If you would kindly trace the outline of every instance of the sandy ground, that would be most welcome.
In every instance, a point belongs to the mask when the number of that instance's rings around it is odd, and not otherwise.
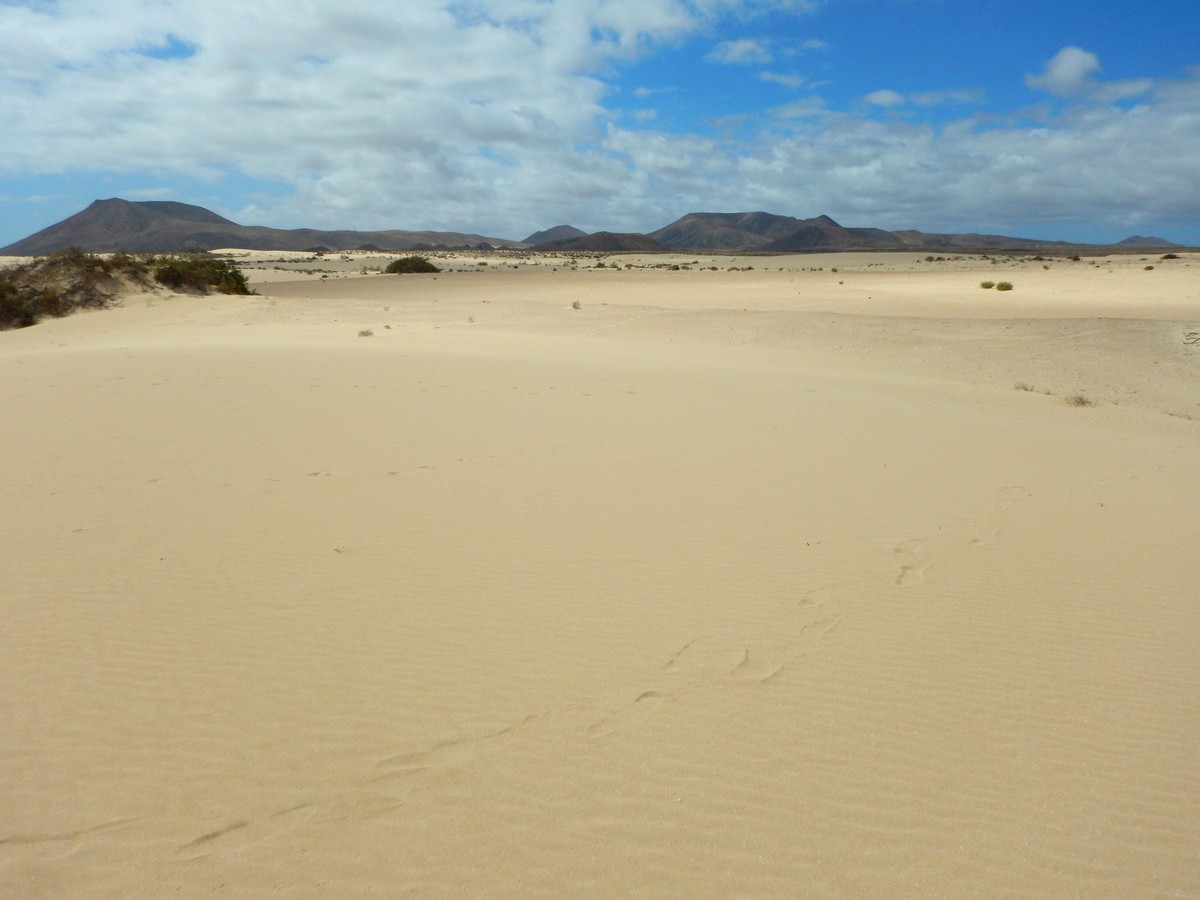
[[[0,554],[0,893],[11,897],[310,896],[1197,896],[1200,880],[1200,256],[997,262],[863,254],[767,258],[612,258],[621,268],[594,269],[594,260],[458,258],[438,277],[370,275],[370,260],[245,255],[260,297],[132,296],[125,305],[0,334],[4,452]],[[982,279],[1012,281],[1013,292],[980,289]]]

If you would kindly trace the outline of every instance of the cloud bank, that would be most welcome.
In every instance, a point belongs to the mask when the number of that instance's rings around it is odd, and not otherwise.
[[[9,180],[36,173],[131,172],[150,194],[178,176],[209,182],[216,196],[231,179],[247,186],[219,211],[242,222],[278,225],[445,228],[514,237],[563,221],[590,229],[652,230],[691,210],[764,210],[799,215],[830,214],[851,224],[940,229],[1033,230],[1066,237],[1081,225],[1133,231],[1145,223],[1200,222],[1200,75],[1105,82],[1095,54],[1066,46],[1026,79],[1032,104],[1025,110],[980,111],[983,92],[967,86],[910,95],[884,86],[857,103],[837,109],[803,73],[764,70],[784,54],[767,36],[753,36],[757,16],[808,13],[818,6],[806,0],[425,0],[358,9],[328,0],[184,3],[179,0],[63,0],[0,4],[0,110],[7,137],[0,170]],[[754,82],[795,95],[790,103],[746,108],[737,128],[660,126],[645,98],[653,96],[664,110],[695,84],[640,90],[623,76],[636,62],[690,42],[703,43],[714,78],[760,67]],[[965,109],[962,118],[922,118],[921,109]],[[828,50],[816,34],[796,44],[797,50]],[[748,37],[726,40],[731,24]]]

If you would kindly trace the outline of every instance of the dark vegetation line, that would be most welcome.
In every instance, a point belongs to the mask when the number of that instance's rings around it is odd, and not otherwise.
[[[166,256],[120,253],[104,256],[88,253],[78,248],[70,248],[0,272],[0,330],[31,326],[46,316],[60,317],[82,308],[108,308],[127,290],[150,289],[156,283],[178,292],[205,293],[214,291],[226,294],[248,295],[252,293],[242,272],[230,261],[204,256]]]

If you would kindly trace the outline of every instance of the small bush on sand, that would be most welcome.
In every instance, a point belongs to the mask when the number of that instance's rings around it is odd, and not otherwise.
[[[437,273],[442,271],[427,259],[419,256],[411,256],[394,260],[387,265],[384,271],[389,274],[404,274]]]
[[[45,316],[62,317],[79,308],[103,308],[109,306],[122,286],[117,274],[135,282],[145,281],[145,266],[125,256],[118,259],[103,258],[74,247],[64,250],[0,272],[0,330],[34,325]]]
[[[1074,407],[1086,407],[1092,405],[1092,401],[1082,394],[1075,394],[1065,398],[1067,404]]]
[[[981,282],[980,287],[984,289],[990,289],[995,287],[995,282],[988,280],[990,281],[985,281]]]
[[[35,290],[21,287],[4,274],[0,273],[0,330],[34,325],[45,311]]]
[[[134,256],[126,253],[101,256],[70,248],[0,272],[0,330],[32,325],[45,316],[64,316],[80,308],[103,309],[118,302],[123,291],[148,289],[155,281],[174,289],[205,291],[212,289],[229,294],[251,294],[242,272],[230,262],[205,256],[185,257]]]
[[[1013,289],[1013,285],[1011,283],[1006,281],[998,282],[995,287],[997,291],[1010,291]]]
[[[209,288],[225,294],[247,295],[251,293],[244,276],[234,264],[226,260],[199,256],[150,258],[147,265],[153,270],[155,281],[174,290],[192,290],[208,292]]]

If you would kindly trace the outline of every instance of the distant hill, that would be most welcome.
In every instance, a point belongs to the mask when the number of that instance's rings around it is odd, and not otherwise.
[[[569,240],[587,236],[586,232],[569,225],[559,225],[548,229],[534,233],[526,238],[523,243],[533,246],[537,246],[551,242]]]
[[[170,201],[131,201],[116,198],[97,200],[79,213],[0,250],[0,255],[38,256],[75,246],[93,252],[168,252],[230,248],[324,252],[372,248],[382,252],[406,250],[534,248],[575,252],[626,252],[683,251],[788,253],[849,251],[996,252],[1041,252],[1056,253],[1179,248],[1159,237],[1132,236],[1115,245],[1091,245],[984,234],[937,234],[911,230],[889,231],[876,228],[844,227],[826,215],[803,219],[762,212],[724,213],[691,213],[648,235],[606,232],[587,234],[573,226],[561,225],[533,234],[521,242],[467,233],[399,230],[373,231],[285,229],[241,225],[201,207]]]
[[[539,245],[537,249],[571,252],[661,252],[668,249],[648,235],[636,233],[615,233],[603,231],[566,240],[553,241]]]
[[[1180,248],[1183,246],[1176,244],[1159,237],[1134,235],[1121,241],[1114,245],[1118,247],[1133,248],[1161,249]]]
[[[685,250],[732,250],[755,249],[792,234],[803,224],[802,220],[763,212],[747,213],[691,213],[650,234],[652,238],[667,248]]]
[[[1084,245],[982,234],[935,234],[909,230],[893,232],[875,228],[847,228],[825,215],[806,220],[760,212],[743,213],[695,213],[686,215],[670,225],[651,233],[651,237],[667,248],[679,250],[790,252],[869,250],[914,250],[963,252],[997,250],[1042,250],[1063,252]]]
[[[199,206],[167,201],[131,201],[116,198],[96,201],[79,213],[0,250],[0,255],[42,255],[75,246],[93,252],[164,252],[213,249],[230,247],[266,250],[310,250],[316,247],[337,251],[373,245],[390,250],[404,250],[419,245],[429,248],[474,247],[484,244],[501,247],[519,245],[513,241],[455,232],[414,231],[328,231],[309,229],[283,229],[240,225]]]

